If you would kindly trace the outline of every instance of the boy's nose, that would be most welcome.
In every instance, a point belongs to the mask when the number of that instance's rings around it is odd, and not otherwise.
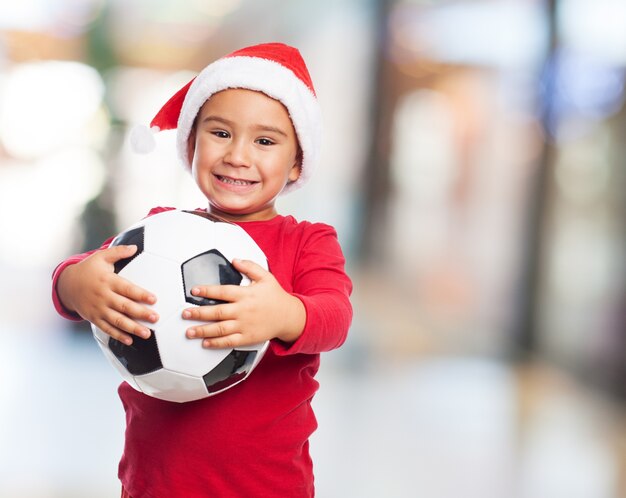
[[[251,158],[249,149],[245,144],[238,141],[233,141],[227,151],[225,155],[224,160],[228,163],[234,166],[241,167],[246,167],[250,165]]]

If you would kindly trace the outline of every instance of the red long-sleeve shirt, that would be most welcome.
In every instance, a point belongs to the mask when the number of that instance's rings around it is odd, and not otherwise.
[[[308,452],[308,438],[318,426],[310,403],[319,385],[314,378],[319,366],[319,353],[339,347],[344,341],[353,315],[349,297],[353,285],[344,270],[344,258],[333,227],[319,223],[297,222],[293,217],[278,216],[268,221],[238,223],[257,243],[266,255],[270,270],[285,290],[298,297],[305,306],[307,318],[303,334],[291,345],[275,340],[256,369],[246,381],[216,396],[188,403],[172,403],[150,397],[136,391],[125,382],[120,385],[119,392],[126,414],[127,423],[124,453],[119,466],[119,476],[125,488],[133,498],[255,497],[310,497],[314,495],[312,463]],[[53,274],[53,301],[60,314],[70,319],[79,319],[64,309],[55,290],[56,280],[65,267],[85,258],[88,253],[67,258]],[[149,214],[155,214],[169,208],[155,208]]]

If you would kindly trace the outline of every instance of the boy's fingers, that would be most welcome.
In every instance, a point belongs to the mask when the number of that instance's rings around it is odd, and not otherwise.
[[[93,323],[98,327],[98,328],[111,337],[127,345],[131,345],[133,341],[132,337],[130,335],[119,330],[114,327],[105,320],[100,320]]]
[[[191,290],[191,295],[198,297],[203,297],[217,300],[230,302],[235,301],[240,294],[242,288],[240,286],[232,285],[211,285],[209,286],[194,286]]]
[[[141,302],[149,304],[155,304],[157,299],[155,295],[125,279],[120,277],[114,289],[115,292],[135,302]]]
[[[148,327],[141,325],[123,314],[113,311],[106,316],[105,319],[112,332],[118,332],[123,335],[130,334],[138,336],[147,339],[150,335],[150,331]]]
[[[137,245],[121,245],[117,246],[110,247],[103,251],[106,261],[110,263],[114,263],[122,259],[127,258],[133,255],[137,250]]]
[[[210,338],[206,338],[202,340],[202,347],[209,349],[223,349],[234,348],[240,345],[241,335],[239,334],[232,334],[224,337]]]
[[[229,337],[233,339],[235,338],[230,336],[239,336],[240,334],[237,325],[234,321],[223,321],[194,326],[187,329],[186,334],[188,338],[208,338],[212,339]]]
[[[114,309],[123,315],[132,319],[141,320],[153,323],[157,322],[159,317],[155,311],[151,309],[141,305],[136,302],[129,299],[120,298],[114,305]]]
[[[256,263],[252,261],[248,260],[234,259],[232,263],[235,268],[250,278],[253,282],[262,279],[268,272],[262,267]]]
[[[182,314],[183,319],[187,319],[192,320],[208,322],[228,320],[235,319],[234,308],[228,304],[219,304],[214,306],[201,306],[185,309]]]

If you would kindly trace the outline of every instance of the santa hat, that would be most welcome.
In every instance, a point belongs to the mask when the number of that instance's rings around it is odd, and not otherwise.
[[[230,88],[240,88],[259,91],[281,102],[289,112],[302,152],[301,172],[298,180],[286,186],[283,192],[291,191],[303,185],[312,174],[321,145],[321,112],[310,76],[302,56],[297,49],[281,43],[268,43],[243,48],[215,61],[202,70],[197,76],[172,96],[151,121],[151,130],[155,132],[166,130],[177,129],[177,153],[183,164],[190,169],[187,144],[194,121],[202,105],[215,93]],[[143,127],[134,129],[131,133],[131,145],[136,152],[145,153],[151,152],[155,146],[154,137]]]

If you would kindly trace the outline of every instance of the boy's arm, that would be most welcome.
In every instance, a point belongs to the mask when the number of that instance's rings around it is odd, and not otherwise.
[[[301,301],[304,307],[306,319],[302,332],[295,342],[274,341],[272,345],[274,352],[279,355],[299,353],[318,353],[338,348],[345,342],[352,319],[353,313],[350,297],[352,290],[352,283],[345,271],[345,260],[334,228],[323,224],[316,224],[311,227],[312,232],[303,244],[294,277],[293,295]]]
[[[187,329],[187,337],[202,339],[204,347],[225,348],[247,345],[271,339],[274,351],[278,354],[309,353],[313,354],[339,347],[345,340],[352,316],[352,309],[349,299],[352,285],[344,270],[344,259],[333,229],[323,224],[303,246],[298,258],[298,267],[294,277],[294,292],[290,293],[284,290],[273,275],[252,261],[233,261],[235,268],[249,277],[252,283],[249,287],[229,286],[196,286],[191,294],[227,302],[214,306],[191,307],[184,311],[183,318],[200,322]]]
[[[84,253],[72,255],[58,265],[54,270],[52,276],[52,299],[54,307],[60,316],[69,320],[76,321],[82,321],[83,319],[74,309],[69,309],[61,298],[58,291],[59,280],[66,268],[81,262],[98,251],[108,248],[114,237],[111,237],[104,241],[100,248],[91,250]]]
[[[158,315],[142,304],[153,304],[156,299],[151,293],[127,281],[114,273],[114,262],[132,255],[134,250],[129,246],[108,247],[114,237],[110,237],[99,249],[72,256],[57,266],[52,275],[52,301],[57,312],[66,319],[77,321],[85,319],[95,324],[109,335],[128,344],[132,342],[131,334],[143,337],[149,336],[149,330],[135,321],[140,320],[151,322],[158,320]],[[148,216],[174,208],[157,207],[151,210]]]
[[[71,256],[57,266],[54,270],[52,276],[52,299],[55,309],[59,315],[66,319],[74,321],[81,321],[84,319],[74,311],[67,308],[62,301],[57,290],[59,279],[64,270],[69,267],[82,261],[95,252],[97,250],[93,250],[88,252]],[[103,246],[109,244],[111,239],[109,239]]]

